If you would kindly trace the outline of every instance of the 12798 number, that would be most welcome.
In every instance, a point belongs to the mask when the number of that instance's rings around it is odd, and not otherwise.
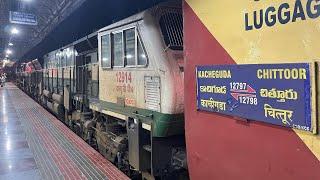
[[[257,98],[256,97],[252,97],[240,96],[239,98],[239,102],[242,104],[253,105],[257,105],[258,103]]]

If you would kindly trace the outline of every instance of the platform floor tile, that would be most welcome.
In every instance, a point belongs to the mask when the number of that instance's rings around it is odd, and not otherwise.
[[[96,179],[124,180],[129,178],[108,161],[100,154],[70,130],[61,122],[14,85],[8,82],[5,87],[0,88],[0,179],[54,179],[52,180],[61,179],[79,180]]]

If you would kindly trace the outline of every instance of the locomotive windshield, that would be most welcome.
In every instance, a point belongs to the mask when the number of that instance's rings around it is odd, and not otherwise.
[[[160,26],[164,40],[167,47],[173,50],[183,50],[183,20],[182,13],[178,11],[172,11],[164,13],[159,19]]]

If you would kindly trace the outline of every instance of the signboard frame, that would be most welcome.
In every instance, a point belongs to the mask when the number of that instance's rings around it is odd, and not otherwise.
[[[29,13],[14,11],[10,11],[9,14],[9,19],[10,23],[18,24],[29,25],[34,25],[34,26],[38,25],[38,20],[36,15]]]
[[[196,91],[197,110],[200,111],[210,112],[214,113],[218,113],[238,118],[242,118],[255,121],[262,122],[269,124],[272,124],[281,126],[281,125],[269,122],[266,122],[266,120],[257,119],[259,118],[251,119],[250,117],[246,117],[242,115],[233,114],[228,112],[223,111],[221,112],[217,111],[213,111],[205,109],[199,105],[200,101],[199,97],[200,95],[199,94],[203,95],[203,93],[199,93],[199,84],[198,69],[204,68],[225,67],[233,67],[237,66],[238,67],[243,66],[241,67],[250,66],[259,66],[263,67],[270,66],[281,66],[300,65],[304,64],[305,65],[309,65],[309,79],[306,81],[309,82],[310,89],[309,91],[310,95],[310,99],[309,106],[307,106],[311,109],[304,110],[311,114],[310,115],[310,122],[308,121],[310,125],[310,130],[302,130],[300,131],[306,132],[310,132],[317,135],[318,127],[319,129],[318,124],[316,115],[317,115],[316,109],[317,105],[317,97],[316,92],[317,94],[317,89],[320,89],[316,82],[316,64],[317,63],[308,61],[309,62],[293,63],[271,64],[250,64],[228,65],[218,65],[196,66]],[[303,114],[305,115],[302,117],[308,118],[307,114]],[[286,125],[282,125],[282,127],[286,127],[291,128]],[[232,90],[227,88],[227,91],[231,91]],[[304,122],[307,122],[306,118]],[[259,89],[259,93],[260,91],[262,89]],[[221,82],[221,80],[219,81],[216,82]],[[231,94],[231,92],[227,92],[229,93]]]

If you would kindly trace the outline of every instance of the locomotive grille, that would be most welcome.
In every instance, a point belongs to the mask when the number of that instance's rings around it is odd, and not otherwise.
[[[167,10],[169,11],[163,13],[159,20],[160,26],[166,46],[167,46],[171,49],[176,50],[183,50],[183,19],[182,15],[179,11],[175,10]]]
[[[160,78],[158,77],[152,77],[148,76],[146,77],[145,78],[145,98],[146,108],[150,110],[157,111],[159,112],[160,110]]]

